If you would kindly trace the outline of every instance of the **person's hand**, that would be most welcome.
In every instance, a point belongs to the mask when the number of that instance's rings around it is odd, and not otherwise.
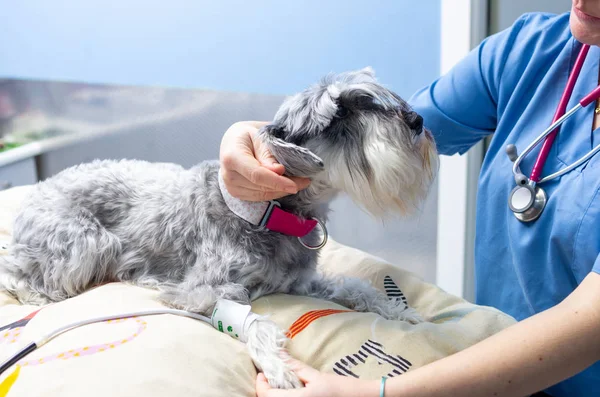
[[[278,163],[266,146],[257,136],[259,129],[268,123],[247,121],[235,123],[227,130],[222,139],[220,153],[221,171],[226,188],[233,197],[248,201],[265,201],[280,198],[290,194],[294,194],[308,186],[310,182],[307,178],[283,177],[285,171],[284,166]]]
[[[296,374],[305,385],[304,388],[288,390],[272,389],[263,374],[259,372],[256,383],[256,389],[257,397],[332,397],[375,396],[379,395],[379,383],[376,381],[366,381],[353,378],[330,374],[323,373],[299,361],[293,359],[289,359],[289,363]]]

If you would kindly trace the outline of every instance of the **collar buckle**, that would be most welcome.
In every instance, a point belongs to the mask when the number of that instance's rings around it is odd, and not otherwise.
[[[262,228],[266,228],[266,225],[270,218],[273,211],[274,207],[277,207],[281,208],[281,204],[278,201],[270,200],[267,208],[258,226]]]

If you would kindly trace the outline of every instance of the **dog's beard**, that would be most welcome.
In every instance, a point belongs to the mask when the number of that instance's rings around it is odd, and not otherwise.
[[[416,142],[412,142],[401,145],[382,138],[384,131],[375,131],[371,139],[366,141],[363,149],[355,148],[356,151],[363,150],[362,155],[365,161],[358,161],[355,157],[362,157],[355,154],[349,156],[347,152],[338,152],[327,157],[328,170],[327,174],[331,184],[335,189],[347,193],[355,203],[376,218],[382,218],[391,212],[395,212],[403,215],[409,215],[417,211],[424,202],[438,168],[437,155],[434,143],[428,135],[424,133],[414,138]]]
[[[439,160],[436,146],[432,136],[429,131],[424,131],[420,138],[421,142],[421,155],[423,159],[424,169],[426,178],[429,182],[429,186],[432,183],[436,176],[439,169]]]

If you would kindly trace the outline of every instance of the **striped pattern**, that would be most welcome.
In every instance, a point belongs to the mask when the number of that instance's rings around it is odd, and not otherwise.
[[[388,297],[401,300],[407,308],[408,306],[407,300],[405,296],[390,276],[385,276],[384,281],[384,288]]]
[[[305,329],[311,323],[319,318],[330,315],[340,313],[349,312],[353,312],[350,310],[323,309],[325,310],[318,310],[310,311],[304,314],[295,321],[290,327],[286,335],[290,339],[294,337],[299,333]]]
[[[42,310],[42,308],[39,309],[20,319],[14,322],[7,325],[3,326],[0,327],[0,331],[10,330],[12,329],[21,328],[25,326],[38,312]]]
[[[343,376],[350,376],[356,378],[360,378],[351,370],[361,365],[365,364],[369,357],[375,358],[380,366],[385,363],[390,365],[394,368],[385,376],[392,377],[406,373],[413,364],[399,355],[390,355],[386,353],[383,346],[379,343],[369,339],[362,344],[358,352],[344,357],[338,361],[333,366],[333,371],[337,374]]]

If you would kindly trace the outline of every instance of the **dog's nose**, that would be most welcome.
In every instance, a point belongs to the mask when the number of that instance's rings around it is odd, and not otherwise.
[[[422,116],[418,115],[417,116],[413,126],[413,130],[418,134],[421,134],[423,131],[423,120]]]
[[[423,120],[422,116],[421,116],[415,112],[411,112],[407,114],[406,121],[408,125],[417,135],[422,133],[423,127]]]

